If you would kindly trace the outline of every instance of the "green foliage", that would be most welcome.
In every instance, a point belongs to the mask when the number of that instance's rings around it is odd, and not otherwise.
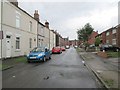
[[[88,46],[89,48],[90,44],[86,42],[84,44],[87,48]]]
[[[116,58],[120,57],[120,52],[107,52],[108,57],[115,58]]]
[[[99,46],[100,43],[101,45],[101,41],[99,37],[98,36],[95,40],[95,46]]]
[[[92,27],[88,22],[83,28],[79,29],[78,29],[77,33],[78,35],[78,39],[83,41],[85,41],[83,42],[88,41],[89,36],[90,36],[94,29]]]

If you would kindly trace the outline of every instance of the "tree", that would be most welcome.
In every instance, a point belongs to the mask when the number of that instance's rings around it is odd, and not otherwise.
[[[95,40],[95,46],[99,46],[100,43],[101,45],[101,41],[99,37],[98,36]]]
[[[88,22],[83,28],[79,29],[77,29],[78,31],[77,30],[78,38],[78,39],[83,41],[84,42],[88,41],[89,37],[93,31],[94,30],[90,24]]]
[[[78,40],[82,40],[85,47],[85,51],[88,46],[89,46],[88,41],[89,37],[93,31],[94,30],[90,24],[88,22],[83,28],[79,29],[78,30],[77,32],[78,36]]]

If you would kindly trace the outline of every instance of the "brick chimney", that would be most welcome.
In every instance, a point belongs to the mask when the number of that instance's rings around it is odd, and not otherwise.
[[[39,21],[39,17],[38,10],[35,10],[34,17],[37,21]]]
[[[49,30],[49,22],[48,23],[46,20],[45,25]]]

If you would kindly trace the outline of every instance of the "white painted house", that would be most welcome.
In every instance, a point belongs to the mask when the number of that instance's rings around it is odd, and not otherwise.
[[[26,12],[20,8],[14,5],[7,1],[5,2],[4,3],[2,8],[3,12],[2,28],[4,36],[4,39],[2,41],[2,57],[5,58],[20,56],[25,55],[31,50],[35,47],[37,46],[37,21],[31,16]]]
[[[56,44],[54,43],[56,42],[55,39],[56,41],[55,36],[56,36],[54,32],[54,30],[50,30],[50,50],[52,50],[53,46],[54,48]]]
[[[48,47],[50,50],[50,34],[49,23],[47,21],[45,22],[44,33],[45,38],[44,43],[45,47]]]
[[[44,28],[45,30],[45,27],[42,23],[38,22],[38,40],[37,38],[38,42],[38,47],[44,47],[45,45],[45,35],[44,32],[45,34]]]

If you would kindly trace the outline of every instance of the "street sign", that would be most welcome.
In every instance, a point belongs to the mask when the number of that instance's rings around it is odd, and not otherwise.
[[[0,31],[0,39],[3,39],[3,31]]]

